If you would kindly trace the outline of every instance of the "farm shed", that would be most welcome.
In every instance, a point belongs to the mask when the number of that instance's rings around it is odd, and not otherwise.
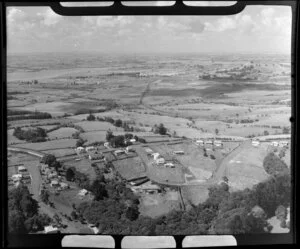
[[[276,147],[280,144],[276,141],[274,141],[271,143],[271,145]]]
[[[131,143],[135,143],[136,141],[136,139],[131,139],[129,140]]]
[[[149,193],[156,193],[161,191],[161,189],[158,185],[150,184],[148,185],[144,185],[140,187],[141,190]]]
[[[185,152],[181,150],[179,151],[174,151],[174,154],[179,155],[183,155],[184,153]]]
[[[215,140],[214,143],[214,144],[216,147],[220,147],[224,144],[221,143],[223,142],[219,140]]]
[[[94,154],[90,154],[89,157],[90,160],[97,160],[105,158],[103,157],[105,156],[101,153],[92,153]]]

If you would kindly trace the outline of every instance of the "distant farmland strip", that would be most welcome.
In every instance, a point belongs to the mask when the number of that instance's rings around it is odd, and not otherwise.
[[[11,121],[29,119],[50,119],[52,118],[51,114],[44,112],[35,112],[23,110],[7,110],[7,121]]]

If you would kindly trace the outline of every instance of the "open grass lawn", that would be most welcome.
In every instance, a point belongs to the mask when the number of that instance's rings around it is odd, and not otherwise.
[[[139,212],[140,210],[141,215],[148,216],[155,218],[168,213],[169,212],[173,210],[180,210],[180,205],[178,193],[175,191],[171,191],[165,194],[143,194],[143,195],[140,199]]]
[[[65,148],[67,149],[62,149],[48,150],[44,150],[41,152],[48,154],[52,154],[56,157],[62,157],[71,155],[75,155],[76,154],[75,150],[70,148]]]
[[[207,186],[203,185],[196,185],[192,186],[183,186],[181,187],[181,191],[183,199],[184,202],[187,207],[192,204],[194,205],[198,205],[200,203],[204,202],[208,197],[209,191]]]
[[[229,180],[229,185],[235,190],[241,190],[247,187],[251,188],[255,184],[260,182],[266,180],[269,176],[265,171],[263,167],[263,160],[267,154],[267,150],[261,145],[257,148],[253,147],[249,142],[240,152],[229,161],[227,165],[226,174]]]
[[[46,150],[57,149],[74,148],[76,144],[77,139],[56,139],[58,140],[53,140],[44,142],[34,143],[26,143],[18,144],[18,147],[35,150],[40,151]]]
[[[113,162],[114,167],[121,175],[121,176],[127,180],[129,180],[140,177],[145,176],[146,176],[146,173],[144,165],[139,157],[133,157],[135,158],[130,158],[119,160]]]
[[[89,177],[90,181],[92,181],[97,178],[96,177],[96,176],[94,168],[91,165],[91,161],[87,159],[83,159],[79,161],[72,160],[68,161],[67,160],[64,164],[66,168],[73,167],[75,167],[77,171],[78,171],[85,174]]]
[[[55,139],[68,138],[72,138],[72,134],[76,132],[77,130],[73,128],[69,127],[63,127],[57,130],[53,130],[55,131],[50,132],[47,134],[48,136],[51,140]]]

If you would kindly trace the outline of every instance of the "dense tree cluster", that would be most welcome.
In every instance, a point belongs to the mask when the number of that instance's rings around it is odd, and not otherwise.
[[[17,137],[17,138],[21,140],[25,140],[28,142],[42,142],[46,141],[47,134],[45,129],[39,127],[31,129],[25,130],[23,130],[19,127],[18,127],[14,129],[13,135]]]
[[[51,154],[48,154],[44,155],[40,161],[42,163],[46,164],[50,167],[56,168],[55,169],[57,172],[58,170],[62,166],[60,162],[58,162],[55,156]]]
[[[287,165],[276,155],[272,152],[271,152],[264,158],[263,165],[266,172],[272,176],[284,173],[288,173],[289,170],[288,169]]]
[[[125,133],[125,135],[120,135],[116,136],[112,134],[114,133],[109,129],[106,134],[106,139],[112,147],[116,148],[119,147],[125,147],[133,144],[130,141],[130,139],[134,138],[137,141],[142,143],[146,143],[146,140],[130,133]]]
[[[110,181],[101,183],[101,181],[97,182],[96,186],[102,184],[106,190],[106,196],[102,195],[97,201],[81,203],[78,207],[75,216],[80,219],[85,219],[90,223],[96,224],[99,228],[102,234],[152,235],[187,234],[228,234],[265,233],[269,231],[270,227],[265,219],[275,215],[276,208],[281,205],[285,207],[289,205],[290,197],[290,182],[291,180],[289,175],[279,175],[269,180],[261,183],[251,189],[230,193],[228,186],[225,182],[209,189],[209,198],[203,203],[192,207],[186,211],[171,211],[170,213],[154,219],[139,215],[138,206],[138,199],[122,182]],[[279,217],[287,216],[281,209],[276,212]],[[264,215],[258,214],[253,211],[256,206]]]
[[[87,117],[87,121],[95,121],[96,119],[96,118],[91,112]]]
[[[158,125],[155,124],[153,128],[152,127],[152,132],[156,134],[165,135],[166,135],[167,131],[167,127],[166,129],[162,123]]]
[[[21,185],[13,189],[8,192],[8,208],[9,212],[8,223],[8,227],[9,233],[16,233],[20,234],[38,231],[43,230],[44,226],[48,225],[51,221],[50,217],[44,214],[38,214],[38,205],[37,201],[32,198],[30,193],[27,187]]]
[[[7,110],[7,120],[10,121],[18,120],[31,119],[50,119],[52,118],[51,114],[48,113],[35,111],[36,112],[21,110]]]

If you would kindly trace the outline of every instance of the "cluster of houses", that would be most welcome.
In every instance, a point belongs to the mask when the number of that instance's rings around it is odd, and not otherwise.
[[[223,145],[222,141],[220,140],[215,140],[217,139],[211,140],[209,139],[207,140],[198,139],[195,141],[196,145],[201,146],[208,145],[212,146],[214,145],[216,147],[222,147]]]
[[[59,171],[60,175],[58,173],[55,169],[50,167],[46,164],[42,163],[40,163],[41,174],[45,177],[46,183],[50,184],[51,187],[55,188],[55,190],[59,191],[64,190],[69,188],[69,186],[67,183],[63,182],[63,180],[62,176],[64,171],[62,170]]]
[[[17,174],[13,174],[9,180],[9,185],[13,186],[18,187],[21,183],[26,185],[31,184],[31,176],[25,167],[21,165],[22,166],[18,166],[18,172]]]
[[[175,168],[175,165],[171,162],[166,162],[165,158],[161,156],[158,152],[154,152],[153,150],[149,148],[145,148],[147,155],[153,157],[153,159],[154,163],[158,166],[163,166],[171,168]],[[174,151],[174,154],[179,155],[181,155],[185,153],[182,151]]]
[[[272,141],[271,144],[272,146],[277,147],[284,147],[289,145],[289,142],[287,141]]]
[[[124,155],[122,154],[127,154],[135,152],[135,150],[132,146],[128,146],[124,149],[119,149],[114,151],[114,155],[117,156]]]

